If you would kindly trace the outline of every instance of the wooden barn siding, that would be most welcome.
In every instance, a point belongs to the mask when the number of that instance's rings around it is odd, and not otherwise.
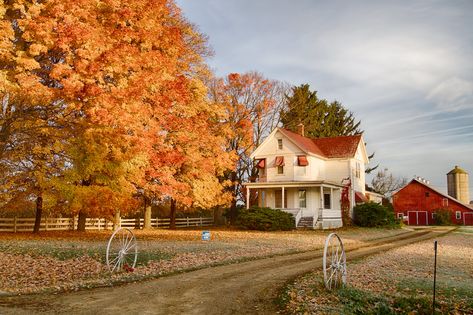
[[[396,215],[401,212],[405,215],[407,215],[407,211],[428,211],[428,217],[429,223],[433,222],[432,218],[432,214],[436,209],[445,208],[451,211],[452,224],[459,224],[463,225],[463,212],[473,212],[473,210],[459,204],[448,198],[448,207],[443,206],[443,199],[446,198],[433,190],[416,182],[412,182],[393,196],[393,204]],[[462,211],[461,219],[457,220],[455,215],[456,211]],[[429,192],[429,197],[424,196],[426,192]]]

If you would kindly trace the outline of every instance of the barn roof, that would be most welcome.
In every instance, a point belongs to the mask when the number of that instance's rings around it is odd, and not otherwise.
[[[426,183],[422,181],[417,179],[418,178],[413,178],[410,182],[400,189],[395,193],[393,194],[395,195],[408,186],[412,183],[415,182],[424,186],[428,188],[438,194],[444,197],[449,199],[458,204],[469,209],[473,209],[473,207],[470,206],[472,205],[465,204],[447,194],[444,193],[440,191]]]
[[[305,137],[284,128],[278,128],[282,133],[303,149],[308,152],[327,158],[350,158],[355,156],[359,144],[361,140],[362,135],[332,137],[318,138],[313,138]]]

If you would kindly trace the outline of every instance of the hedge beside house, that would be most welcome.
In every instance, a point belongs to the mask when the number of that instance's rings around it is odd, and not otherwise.
[[[236,225],[242,229],[259,230],[265,231],[286,230],[292,230],[295,226],[295,221],[293,215],[290,214],[277,209],[253,207],[249,209],[242,209],[239,213],[236,221]]]
[[[393,210],[387,207],[377,203],[371,202],[360,204],[354,207],[354,223],[359,226],[366,227],[396,226],[399,226],[400,223],[396,220],[395,215]]]

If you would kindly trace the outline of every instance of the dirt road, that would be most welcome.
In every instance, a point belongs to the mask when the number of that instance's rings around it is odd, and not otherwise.
[[[246,314],[250,313],[273,314],[277,312],[277,307],[274,302],[280,288],[288,281],[297,276],[322,267],[322,251],[314,251],[305,253],[281,256],[225,266],[214,267],[157,279],[110,288],[103,288],[56,295],[38,295],[0,298],[0,314],[37,314],[41,313],[54,314],[115,314],[119,313],[136,314]],[[370,242],[367,246],[347,249],[347,260],[351,260],[393,248],[439,236],[448,232],[452,229],[424,229]]]

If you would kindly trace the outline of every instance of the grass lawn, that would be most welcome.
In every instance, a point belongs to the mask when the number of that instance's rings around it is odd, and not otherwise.
[[[257,232],[220,229],[211,229],[211,241],[201,241],[201,230],[165,230],[135,231],[139,246],[138,263],[134,272],[126,272],[110,274],[105,265],[105,249],[112,231],[78,233],[70,231],[52,232],[43,232],[37,235],[29,233],[4,233],[0,235],[0,293],[31,293],[47,291],[65,291],[88,287],[109,285],[122,282],[139,280],[208,266],[289,253],[305,251],[322,248],[326,237],[331,231]],[[346,244],[357,245],[367,241],[407,232],[402,229],[372,229],[349,228],[336,231],[343,237]]]
[[[287,313],[339,314],[432,314],[432,308],[433,266],[434,262],[433,240],[413,244],[369,257],[361,260],[347,263],[347,287],[328,293],[323,286],[323,273],[319,271],[303,276],[287,286],[281,295],[280,302]],[[461,228],[456,231],[438,239],[437,282],[436,313],[441,314],[473,314],[473,228]]]

